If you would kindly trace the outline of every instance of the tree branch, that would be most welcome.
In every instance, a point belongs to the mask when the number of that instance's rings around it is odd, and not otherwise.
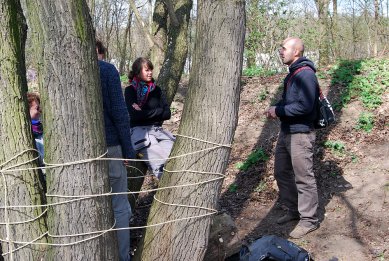
[[[129,2],[130,6],[134,13],[137,20],[140,24],[142,29],[145,34],[150,46],[151,47],[155,45],[156,44],[151,35],[146,28],[145,24],[142,18],[141,17],[139,12],[135,4],[134,0],[129,0]]]
[[[175,13],[174,7],[171,1],[172,0],[163,0],[163,1],[165,4],[167,8],[171,21],[172,25],[176,27],[179,26],[179,22],[177,17]]]

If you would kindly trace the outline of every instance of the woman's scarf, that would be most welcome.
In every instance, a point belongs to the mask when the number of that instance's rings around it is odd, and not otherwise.
[[[32,119],[31,121],[33,134],[34,136],[34,138],[40,137],[43,133],[43,128],[42,124],[40,120],[36,120]]]
[[[147,101],[148,96],[150,92],[154,90],[156,86],[154,82],[155,81],[147,82],[149,83],[140,80],[138,77],[134,77],[132,81],[131,80],[131,84],[136,91],[137,95],[137,103],[139,107],[142,107]]]

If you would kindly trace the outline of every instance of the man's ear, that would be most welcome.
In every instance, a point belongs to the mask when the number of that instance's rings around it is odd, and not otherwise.
[[[295,57],[299,57],[300,55],[300,50],[299,52],[298,48],[294,48],[294,49],[293,53]]]

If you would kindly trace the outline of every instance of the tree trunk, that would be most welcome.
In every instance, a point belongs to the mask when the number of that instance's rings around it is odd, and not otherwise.
[[[321,29],[321,33],[319,47],[319,65],[321,66],[325,66],[329,64],[329,54],[330,46],[329,27],[328,10],[329,4],[329,0],[315,0],[316,5],[318,10],[318,13],[319,21]]]
[[[218,144],[231,144],[237,123],[237,115],[238,111],[245,27],[245,18],[244,0],[226,1],[213,1],[203,0],[198,2],[198,15],[194,62],[190,77],[189,90],[179,130],[179,134],[193,137]],[[202,260],[207,246],[211,217],[191,218],[199,215],[214,213],[201,208],[216,208],[222,179],[217,173],[224,173],[227,166],[230,150],[229,146],[221,146],[210,150],[172,159],[168,162],[160,183],[160,188],[174,186],[204,182],[204,184],[161,190],[157,192],[148,220],[148,225],[156,224],[182,218],[190,218],[186,220],[176,221],[162,225],[147,228],[144,241],[144,249],[141,260]],[[178,136],[171,155],[172,157],[215,146],[210,143]],[[180,205],[197,206],[192,208]],[[198,171],[203,173],[194,173]]]
[[[123,41],[123,45],[121,49],[120,50],[120,56],[119,71],[120,75],[122,75],[126,73],[126,63],[129,62],[129,57],[128,46],[129,41],[130,43],[131,24],[132,16],[132,12],[129,8],[128,13],[128,19],[126,27],[124,34]]]
[[[46,242],[46,238],[39,239],[47,231],[44,219],[42,207],[29,208],[11,207],[18,206],[43,205],[43,193],[36,170],[22,171],[11,171],[16,169],[37,167],[36,152],[30,150],[18,156],[23,151],[34,148],[33,139],[28,111],[26,107],[27,103],[26,93],[27,89],[25,62],[25,46],[27,27],[19,1],[8,1],[0,0],[0,92],[0,141],[2,148],[0,152],[1,171],[0,180],[0,238],[7,241],[1,242],[2,250],[6,260],[39,260],[45,257],[43,253],[45,246],[41,245],[30,245],[19,250],[16,249],[26,244],[14,242],[30,242],[36,240],[40,243]],[[21,224],[14,224],[21,221]],[[15,159],[7,162],[14,157]]]
[[[155,45],[151,49],[151,60],[154,66],[154,76],[158,76],[163,64],[165,54],[167,38],[167,22],[168,12],[166,6],[162,0],[156,0],[154,12],[153,16],[152,33],[154,40]]]
[[[153,38],[151,37],[150,33],[139,12],[135,4],[134,0],[129,0],[129,4],[135,16],[135,17],[139,24],[144,34],[144,36],[147,40],[148,44],[152,47],[154,44]]]
[[[260,28],[258,26],[257,20],[260,15],[259,8],[259,0],[248,1],[247,11],[248,10],[247,20],[246,24],[247,28],[247,35],[245,43],[246,66],[248,68],[255,67],[256,65],[256,54],[259,48],[258,48],[260,43],[257,36],[255,35],[259,35]]]
[[[35,52],[39,60],[40,91],[42,100],[43,112],[45,152],[45,162],[59,164],[68,163],[85,159],[93,159],[102,155],[106,152],[103,124],[102,99],[95,46],[94,33],[86,2],[77,0],[61,1],[39,0],[35,1],[27,1],[31,26],[34,30],[34,44]],[[50,252],[49,260],[117,260],[117,249],[116,236],[115,232],[101,233],[94,232],[108,230],[114,225],[113,214],[109,197],[105,196],[79,200],[50,207],[48,213],[48,226],[50,235],[50,242],[56,244],[71,244],[67,246],[53,247]],[[110,191],[108,179],[108,167],[107,162],[98,160],[90,162],[74,164],[53,168],[47,170],[48,204],[70,200],[64,196],[73,196],[96,195]],[[81,233],[94,233],[93,234],[73,236]]]
[[[167,46],[163,64],[158,77],[157,84],[165,91],[167,99],[167,104],[171,104],[177,91],[179,82],[184,69],[188,51],[188,27],[190,16],[190,12],[192,8],[192,0],[174,0],[173,10],[170,13],[170,17],[174,16],[178,20],[178,24],[172,22],[172,18],[171,17],[167,37]]]
[[[332,0],[332,4],[333,14],[331,23],[331,27],[329,31],[330,35],[331,35],[332,49],[332,54],[335,59],[339,59],[341,55],[339,47],[340,45],[340,39],[339,34],[338,23],[339,17],[338,19],[337,4],[337,0]]]
[[[357,30],[358,32],[357,25],[357,20],[355,8],[355,0],[352,0],[352,54],[351,59],[356,59],[357,49],[358,49],[357,46],[358,41],[357,36]]]
[[[377,57],[378,53],[378,45],[379,39],[378,34],[380,26],[379,25],[379,2],[378,0],[374,0],[374,32],[373,53],[374,57]]]

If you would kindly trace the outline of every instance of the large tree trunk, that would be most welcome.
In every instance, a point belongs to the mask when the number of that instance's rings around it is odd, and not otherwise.
[[[165,91],[168,105],[170,105],[172,102],[176,93],[184,68],[188,51],[188,28],[191,10],[193,5],[192,0],[176,0],[172,1],[166,1],[168,10],[170,4],[170,10],[169,14],[170,20],[169,28],[167,36],[167,42],[163,65],[158,76],[157,84]]]
[[[40,77],[40,90],[42,99],[44,128],[45,162],[58,164],[74,162],[85,159],[93,159],[102,155],[106,152],[103,124],[102,99],[95,46],[94,34],[87,6],[85,1],[73,0],[52,1],[48,0],[39,0],[35,1],[27,1],[31,26],[34,30],[34,42],[35,52],[40,65],[38,72]],[[88,199],[80,199],[85,195],[98,195],[110,191],[108,179],[108,166],[106,162],[97,160],[90,162],[74,164],[53,168],[47,170],[48,204],[70,200],[64,196],[79,196],[79,200],[49,207],[48,216],[48,226],[51,244],[70,244],[67,246],[53,247],[48,260],[117,260],[117,249],[116,236],[114,232],[102,233],[93,233],[99,231],[110,229],[114,223],[110,201],[110,197],[92,197]],[[92,233],[87,235],[69,236],[83,233]]]
[[[2,147],[0,154],[1,171],[0,178],[0,238],[9,242],[1,241],[2,251],[6,260],[39,260],[45,257],[43,253],[45,246],[33,245],[17,250],[24,243],[14,243],[15,241],[27,243],[36,240],[40,243],[46,242],[45,238],[39,239],[47,230],[45,225],[42,207],[22,208],[16,206],[43,205],[43,192],[40,185],[37,171],[11,171],[16,169],[36,167],[37,161],[32,160],[38,155],[33,151],[21,152],[34,148],[28,113],[26,96],[27,86],[25,64],[25,44],[27,27],[19,1],[8,1],[0,0],[0,107],[0,143]],[[15,157],[15,160],[7,161]],[[30,162],[25,164],[22,162]],[[21,224],[14,223],[21,222]]]
[[[237,123],[237,115],[239,103],[240,81],[243,54],[245,17],[244,0],[236,1],[215,1],[203,0],[198,2],[198,10],[197,31],[194,62],[190,77],[189,90],[179,130],[179,134],[193,137],[218,144],[231,144]],[[205,182],[200,185],[194,185],[158,191],[149,216],[148,225],[156,224],[177,219],[188,218],[187,220],[176,221],[162,225],[147,228],[142,256],[142,260],[202,260],[207,247],[211,216],[207,216],[200,218],[190,218],[200,215],[214,213],[201,208],[216,208],[222,179],[219,173],[223,173],[227,166],[230,149],[227,145],[170,160],[160,182],[160,188]],[[215,146],[213,144],[198,140],[178,136],[171,155],[172,157]],[[179,205],[197,206],[193,208]]]

